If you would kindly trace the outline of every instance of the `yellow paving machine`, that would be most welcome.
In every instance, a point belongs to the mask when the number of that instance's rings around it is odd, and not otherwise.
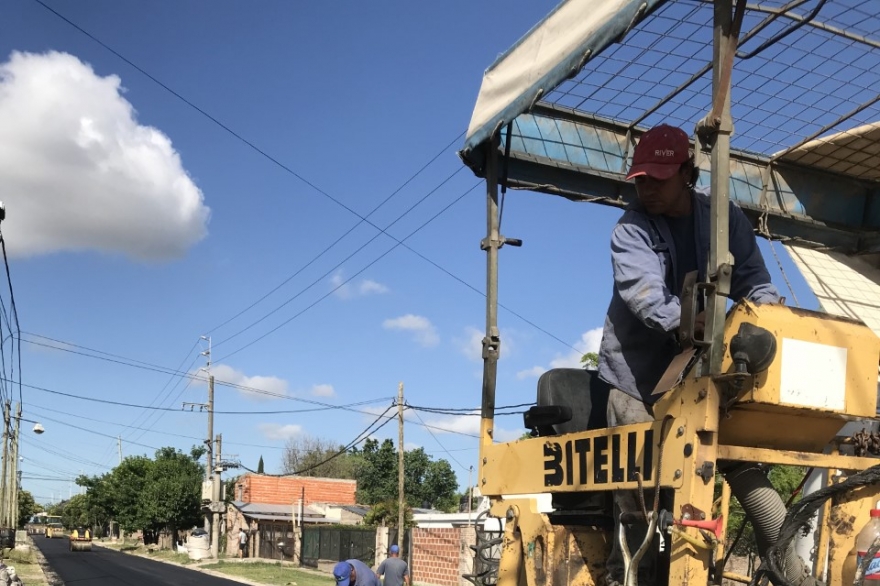
[[[62,521],[60,516],[50,516],[45,517],[44,534],[45,538],[59,538],[64,537],[64,531]]]
[[[566,0],[487,69],[460,157],[486,183],[487,232],[480,245],[487,254],[487,284],[478,486],[491,503],[490,515],[505,520],[502,539],[476,544],[480,568],[468,578],[482,586],[604,586],[615,527],[622,536],[647,525],[647,536],[631,551],[624,538],[625,586],[637,586],[639,561],[651,547],[665,560],[657,584],[706,586],[727,580],[792,586],[857,584],[880,576],[871,565],[880,547],[880,538],[860,552],[854,541],[880,499],[877,420],[880,308],[880,22],[876,5],[855,0],[772,0],[754,4],[741,0]],[[522,243],[501,233],[499,206],[509,189],[522,189],[623,208],[635,199],[634,187],[624,180],[638,136],[661,121],[690,130],[702,181],[711,191],[712,230],[706,279],[686,283],[678,339],[681,351],[658,386],[654,422],[607,428],[604,412],[608,388],[591,370],[551,369],[539,380],[537,402],[524,416],[531,438],[505,443],[494,442],[497,367],[502,347],[498,324],[498,258],[501,247]],[[733,259],[728,246],[728,200],[736,200],[761,236],[782,243],[814,270],[821,305],[837,314],[786,306],[728,302]],[[761,564],[750,577],[727,568],[731,496],[740,502],[754,528]],[[809,468],[817,480],[810,493],[788,508],[767,478],[766,467],[786,464]],[[614,517],[611,493],[624,488],[643,494],[640,512]],[[694,318],[701,297],[707,312],[705,334],[695,337]],[[552,511],[538,511],[537,493],[552,494]],[[493,560],[487,554],[493,547],[501,554]],[[716,494],[719,473],[725,480]]]

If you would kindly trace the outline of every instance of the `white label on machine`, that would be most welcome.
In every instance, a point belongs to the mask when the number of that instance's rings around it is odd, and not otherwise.
[[[780,403],[842,411],[845,407],[847,349],[823,344],[792,339],[784,338],[782,345],[782,368],[780,390]]]

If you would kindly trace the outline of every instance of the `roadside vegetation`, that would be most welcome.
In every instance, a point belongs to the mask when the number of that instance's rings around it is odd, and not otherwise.
[[[297,586],[335,586],[335,581],[331,575],[299,570],[279,563],[263,562],[240,563],[236,562],[220,562],[200,566],[201,569],[210,570],[224,574],[244,578],[264,584],[282,586],[293,584]]]

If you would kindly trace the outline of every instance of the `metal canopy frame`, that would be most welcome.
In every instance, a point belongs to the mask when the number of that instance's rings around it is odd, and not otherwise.
[[[748,215],[762,236],[798,245],[836,250],[850,255],[880,253],[880,17],[861,0],[767,0],[746,6],[733,69],[731,103],[734,126],[730,154],[730,195]],[[502,126],[512,124],[506,175],[508,186],[564,196],[573,200],[625,207],[636,195],[623,176],[639,134],[661,121],[692,131],[711,106],[713,2],[700,0],[630,3],[608,0],[622,6],[623,16],[611,19],[598,38],[580,39],[572,56],[560,56],[555,75],[545,75],[479,127],[473,122],[461,157],[479,176],[486,176],[487,137],[494,131],[502,150],[507,147]],[[487,79],[538,31],[538,25],[487,71]],[[579,49],[590,52],[581,56],[583,68],[572,77],[569,62]],[[699,158],[702,184],[708,185],[712,178],[707,158]],[[598,53],[584,47],[601,46],[609,36],[617,39]],[[563,2],[550,16],[576,1]]]

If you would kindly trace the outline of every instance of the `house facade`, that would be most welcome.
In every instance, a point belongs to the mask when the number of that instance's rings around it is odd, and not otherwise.
[[[226,518],[227,552],[232,555],[238,555],[238,542],[240,529],[244,528],[249,536],[246,551],[246,556],[299,562],[299,529],[304,525],[339,523],[338,519],[328,518],[324,513],[326,505],[350,506],[355,504],[356,480],[293,476],[272,476],[248,473],[237,480],[234,489],[234,501],[228,506]]]

